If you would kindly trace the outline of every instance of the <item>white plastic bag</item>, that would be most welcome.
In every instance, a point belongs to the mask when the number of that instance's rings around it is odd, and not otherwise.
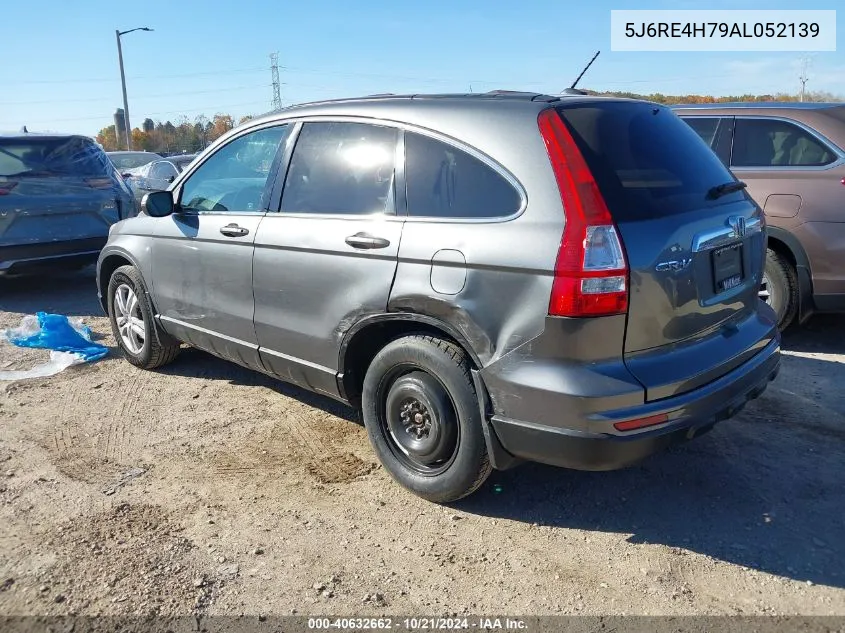
[[[77,353],[51,350],[48,361],[27,370],[0,370],[0,381],[11,381],[52,376],[71,366],[85,362],[84,358]],[[14,339],[24,339],[38,334],[41,328],[37,315],[27,315],[22,318],[20,325],[14,328],[9,328],[0,332],[0,340],[7,341]],[[71,326],[86,340],[91,341],[90,330],[86,328],[81,317],[70,317],[68,320]]]
[[[49,360],[28,370],[13,371],[7,370],[0,371],[0,381],[11,381],[52,376],[73,365],[85,362],[80,356],[74,353],[55,351],[51,350]]]

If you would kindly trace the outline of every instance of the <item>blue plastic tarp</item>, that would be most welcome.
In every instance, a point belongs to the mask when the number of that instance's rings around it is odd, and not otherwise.
[[[79,324],[74,326],[65,315],[52,314],[41,312],[36,313],[38,325],[37,329],[24,327],[8,330],[5,337],[13,344],[22,347],[39,348],[72,353],[80,357],[83,362],[92,362],[105,356],[108,352],[108,348],[92,341],[92,333],[89,327]]]

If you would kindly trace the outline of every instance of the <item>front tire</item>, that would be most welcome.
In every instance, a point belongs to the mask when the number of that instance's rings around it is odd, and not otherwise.
[[[172,361],[179,353],[180,345],[162,332],[154,320],[152,308],[142,279],[136,268],[129,264],[116,269],[110,279],[107,292],[108,312],[113,334],[124,357],[132,364],[143,369],[154,369]]]
[[[492,470],[484,441],[480,408],[465,352],[454,343],[428,335],[411,335],[393,341],[380,350],[371,363],[365,375],[362,392],[362,408],[365,427],[379,460],[394,480],[417,495],[433,502],[446,503],[468,496],[482,485]]]
[[[768,249],[765,265],[764,274],[759,295],[761,299],[771,306],[776,313],[778,327],[782,332],[792,323],[797,314],[799,301],[797,275],[793,267],[785,258],[775,251]]]

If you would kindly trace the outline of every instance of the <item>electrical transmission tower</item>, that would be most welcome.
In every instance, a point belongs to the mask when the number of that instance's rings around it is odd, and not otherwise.
[[[807,72],[809,61],[806,57],[802,59],[802,71],[799,77],[801,84],[800,101],[803,102],[805,97],[805,90],[806,84],[809,79]]]
[[[273,111],[280,110],[282,106],[280,92],[280,83],[278,65],[278,53],[273,53],[270,55],[271,63],[272,84],[273,94]]]

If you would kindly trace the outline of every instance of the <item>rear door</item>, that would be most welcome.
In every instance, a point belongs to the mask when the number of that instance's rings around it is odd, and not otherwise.
[[[752,356],[775,336],[773,313],[757,299],[765,252],[765,226],[760,209],[742,189],[733,189],[736,180],[696,132],[666,108],[649,103],[616,101],[607,103],[583,102],[559,109],[590,167],[623,239],[630,271],[630,295],[624,354],[628,369],[645,385],[649,401],[695,388],[718,377]]]
[[[268,214],[261,224],[255,242],[254,271],[255,329],[263,362],[268,369],[284,379],[316,391],[336,396],[339,347],[346,331],[365,315],[385,312],[396,268],[403,219],[396,217],[395,168],[399,134],[396,128],[353,121],[304,122],[292,150],[278,212]]]
[[[89,140],[81,137],[36,137],[14,137],[0,140],[0,248],[14,256],[8,248],[19,247],[36,254],[39,247],[48,246],[56,250],[63,243],[74,243],[77,249],[85,250],[86,243],[93,252],[101,248],[108,234],[109,226],[121,218],[121,208],[126,192],[119,190],[120,185],[113,176],[114,170],[104,153]],[[0,254],[0,267],[7,257]]]

